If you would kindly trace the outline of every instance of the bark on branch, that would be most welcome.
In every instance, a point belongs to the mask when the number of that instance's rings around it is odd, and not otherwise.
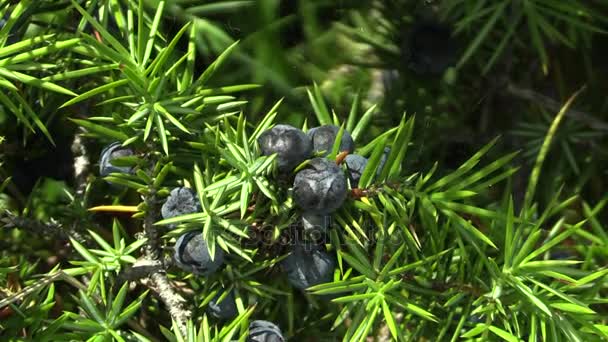
[[[183,336],[187,336],[187,322],[191,316],[191,312],[187,307],[187,302],[174,288],[166,275],[166,267],[161,259],[162,255],[159,240],[159,233],[154,223],[158,220],[159,204],[154,195],[146,197],[147,209],[147,213],[144,219],[144,234],[147,239],[147,243],[144,247],[146,261],[141,262],[148,265],[149,276],[142,279],[142,283],[155,292],[168,309],[171,316],[178,326]]]
[[[121,282],[128,281],[137,281],[143,279],[148,278],[154,273],[163,271],[172,264],[172,259],[166,258],[162,260],[138,259],[132,266],[124,270],[121,274],[119,279]]]
[[[70,237],[87,246],[89,240],[76,231],[66,229],[63,225],[52,219],[48,222],[43,222],[30,218],[17,216],[7,211],[6,211],[0,215],[0,224],[6,229],[16,228],[28,231],[32,233],[46,237],[53,237],[68,240]]]

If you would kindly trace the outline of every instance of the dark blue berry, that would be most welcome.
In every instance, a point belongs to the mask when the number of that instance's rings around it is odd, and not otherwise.
[[[313,158],[304,170],[298,172],[295,176],[293,190],[293,196],[296,203],[304,212],[308,212],[320,214],[328,214],[336,210],[341,207],[347,195],[347,189],[346,178],[342,169],[333,162],[323,158]]]
[[[550,252],[549,259],[554,260],[576,260],[576,255],[573,251],[569,250],[554,250]]]
[[[290,255],[282,261],[282,265],[287,273],[287,278],[293,287],[303,290],[315,285],[333,281],[333,274],[336,266],[334,258],[318,246],[306,243],[302,243],[296,245]]]
[[[335,141],[339,132],[340,127],[333,125],[325,125],[313,128],[308,131],[307,134],[310,138],[312,142],[314,152],[317,153],[325,151],[323,156],[326,156],[332,152]],[[353,152],[355,148],[355,144],[349,132],[344,129],[340,144],[339,152],[346,151]]]
[[[400,76],[399,71],[395,69],[391,69],[387,70],[386,69],[382,71],[382,78],[381,76],[383,87],[385,92],[389,92],[393,90],[395,87],[395,85],[398,81]]]
[[[364,171],[368,164],[368,159],[362,156],[355,154],[350,154],[346,156],[344,161],[347,169],[350,182],[352,188],[358,187],[359,181]],[[385,147],[382,155],[379,161],[378,167],[376,171],[376,176],[379,176],[383,170],[385,164],[387,159],[390,152],[390,148]]]
[[[118,158],[130,156],[134,154],[132,150],[128,148],[122,148],[120,142],[114,142],[103,149],[100,155],[100,160],[99,164],[100,170],[100,175],[103,177],[107,176],[111,173],[121,173],[132,174],[133,172],[132,167],[124,166],[121,167],[112,165],[112,160]]]
[[[368,161],[365,157],[355,154],[350,154],[346,156],[344,161],[347,168],[349,180],[352,188],[357,188],[361,177],[367,165]]]
[[[292,126],[288,125],[279,124],[261,134],[258,140],[258,142],[262,155],[268,156],[277,153],[277,161],[279,170],[288,171],[295,167],[311,156],[312,152],[312,144],[310,140],[304,132]]]
[[[379,176],[383,170],[385,164],[389,154],[390,154],[392,148],[386,147],[385,146],[383,154],[380,159],[377,172],[376,173],[377,176]]]
[[[247,338],[247,342],[283,342],[285,341],[282,335],[280,328],[275,324],[271,322],[263,320],[255,320],[250,323],[249,328],[249,334]]]
[[[331,217],[328,215],[321,215],[314,213],[306,212],[302,214],[302,222],[303,228],[305,233],[310,234],[320,235],[326,232],[330,224]]]
[[[455,41],[451,36],[452,32],[449,26],[439,23],[426,20],[418,22],[414,24],[407,40],[403,47],[403,52],[405,56],[407,67],[416,73],[422,75],[437,75],[441,74],[451,65],[455,63],[457,56],[457,47]]]
[[[182,187],[172,189],[169,196],[161,208],[161,214],[164,219],[195,213],[201,210],[200,203],[197,195],[193,189]]]
[[[222,249],[218,246],[215,247],[215,255],[212,261],[205,241],[204,241],[200,232],[191,231],[184,234],[178,239],[175,245],[175,252],[174,257],[177,265],[186,271],[196,274],[196,275],[207,276],[213,273],[223,265],[224,253]]]
[[[235,301],[234,292],[230,291],[219,303],[218,301],[224,292],[220,290],[216,295],[209,303],[207,307],[206,312],[213,317],[217,319],[229,319],[234,317],[238,315],[238,312]]]

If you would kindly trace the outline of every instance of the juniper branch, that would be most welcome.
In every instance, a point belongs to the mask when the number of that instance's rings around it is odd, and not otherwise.
[[[146,258],[137,260],[132,266],[126,269],[121,273],[120,278],[121,281],[135,281],[150,277],[153,274],[157,272],[162,271],[168,267],[172,262],[171,258],[166,258],[163,260],[151,260]]]
[[[79,198],[83,197],[87,184],[87,178],[90,166],[90,161],[88,157],[86,148],[83,141],[82,136],[77,132],[74,137],[71,147],[72,152],[74,157],[73,168],[74,172],[75,186],[76,197]],[[82,131],[82,128],[79,129]]]
[[[147,239],[147,243],[144,247],[144,252],[146,261],[141,263],[156,264],[161,264],[162,266],[151,272],[147,278],[142,279],[142,283],[156,293],[168,309],[171,316],[178,326],[183,336],[187,335],[187,322],[191,316],[191,312],[186,307],[186,300],[174,289],[166,275],[166,266],[162,265],[161,256],[162,255],[160,247],[158,230],[154,223],[158,220],[159,204],[154,194],[146,196],[147,212],[144,219],[144,234]]]
[[[88,240],[78,232],[66,230],[64,226],[52,218],[49,222],[43,222],[30,218],[17,216],[6,210],[3,214],[0,214],[0,222],[4,228],[10,229],[15,228],[25,230],[38,235],[66,239],[72,238],[83,244],[88,244]]]

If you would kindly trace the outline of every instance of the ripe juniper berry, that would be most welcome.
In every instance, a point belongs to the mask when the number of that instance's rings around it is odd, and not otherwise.
[[[347,189],[346,178],[341,168],[337,166],[334,162],[323,158],[313,158],[306,167],[297,173],[294,180],[293,192],[293,196],[296,203],[304,212],[308,212],[320,214],[328,214],[336,210],[341,207],[347,195]]]
[[[457,55],[457,48],[454,40],[451,36],[451,28],[444,24],[427,20],[421,20],[414,24],[408,38],[402,48],[408,68],[418,74],[423,75],[437,75],[441,74],[451,65],[455,62]]]
[[[315,153],[325,151],[323,156],[327,156],[331,152],[340,128],[340,127],[333,125],[323,125],[323,126],[312,128],[306,133],[312,142],[313,150]],[[355,148],[355,144],[349,132],[344,129],[340,144],[340,151],[346,151],[353,152]]]
[[[328,215],[321,215],[314,213],[306,212],[302,214],[302,223],[305,234],[314,235],[318,237],[326,232],[330,224],[331,217]]]
[[[177,265],[184,270],[196,274],[196,275],[207,276],[213,273],[223,265],[224,257],[224,251],[218,246],[215,247],[215,255],[212,261],[205,241],[204,241],[201,233],[197,231],[191,231],[180,236],[175,245],[175,252],[174,257]]]
[[[280,328],[275,324],[271,322],[263,320],[254,320],[249,325],[249,334],[247,338],[247,342],[283,342],[285,341],[282,335]]]
[[[348,175],[352,188],[358,187],[359,181],[368,163],[368,159],[362,156],[355,154],[350,154],[346,156],[344,161],[348,172]],[[383,170],[385,164],[389,153],[391,148],[385,147],[384,152],[380,159],[378,167],[376,171],[376,176],[379,176]]]
[[[213,299],[209,303],[207,307],[206,312],[213,317],[217,319],[229,319],[237,316],[238,312],[235,301],[234,292],[230,291],[220,302],[218,302],[224,291],[219,291]]]
[[[99,164],[100,170],[100,175],[103,177],[107,176],[111,173],[133,173],[132,167],[124,166],[115,166],[112,164],[112,160],[118,158],[130,156],[134,154],[132,150],[128,148],[122,148],[120,142],[114,142],[103,149],[100,155],[100,160]]]
[[[180,187],[179,188],[175,188],[171,191],[169,196],[161,208],[161,214],[164,219],[175,217],[198,212],[201,209],[199,200],[194,190],[190,188]]]
[[[268,156],[277,153],[277,161],[279,170],[286,171],[290,170],[311,156],[312,152],[312,145],[311,141],[304,132],[290,125],[279,124],[261,134],[258,140],[258,142],[262,155]]]
[[[346,156],[344,161],[348,172],[348,175],[352,188],[357,188],[360,179],[368,163],[368,159],[362,156],[355,154],[350,154]]]
[[[383,170],[383,169],[389,154],[390,154],[392,148],[386,147],[385,146],[383,154],[379,162],[378,169],[376,172],[376,174],[378,177]]]
[[[332,281],[334,270],[336,266],[334,258],[326,252],[321,247],[308,243],[300,243],[295,245],[291,254],[280,263],[287,273],[287,277],[292,286],[298,289],[303,290],[312,286]]]

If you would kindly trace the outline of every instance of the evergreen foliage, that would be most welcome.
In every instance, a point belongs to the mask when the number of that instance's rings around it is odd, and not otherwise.
[[[54,0],[0,1],[0,341],[444,341],[608,341],[608,223],[606,57],[608,19],[605,1],[509,0],[350,1]]]

